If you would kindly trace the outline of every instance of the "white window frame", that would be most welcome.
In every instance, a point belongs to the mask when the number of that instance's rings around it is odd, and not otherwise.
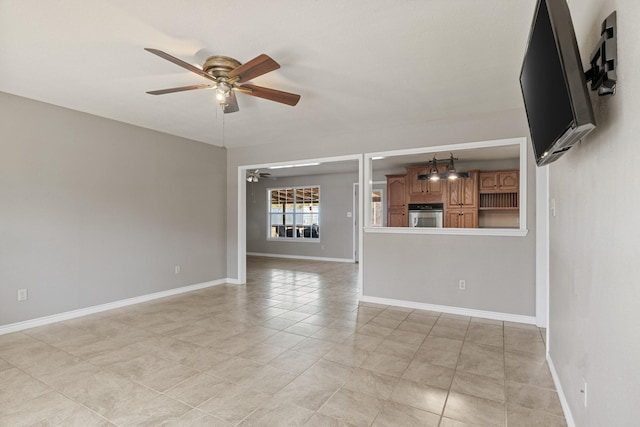
[[[295,242],[318,243],[321,241],[323,228],[322,221],[322,211],[321,206],[322,192],[321,185],[311,185],[289,186],[266,188],[267,210],[267,219],[266,217],[267,225],[267,235],[266,237],[268,241],[287,242]],[[309,238],[293,236],[291,237],[271,237],[271,205],[270,192],[274,190],[285,190],[292,189],[295,196],[295,190],[303,188],[318,188],[319,197],[318,204],[318,226],[320,230],[319,238]],[[294,230],[296,226],[296,215],[305,212],[297,212],[295,209],[295,201],[294,203],[294,211],[289,215],[293,215],[294,219]]]

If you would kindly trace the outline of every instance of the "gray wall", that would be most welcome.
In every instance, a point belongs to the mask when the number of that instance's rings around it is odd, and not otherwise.
[[[358,178],[357,173],[340,173],[342,174],[303,176],[282,178],[275,180],[264,179],[254,184],[252,196],[252,184],[247,184],[247,252],[285,255],[353,259],[353,219],[347,217],[347,212],[353,212],[353,184]],[[266,240],[267,230],[267,188],[272,188],[317,185],[321,186],[320,195],[320,241],[291,241],[287,242],[271,241]]]
[[[616,96],[603,98],[593,97],[598,125],[596,130],[550,167],[550,197],[556,201],[557,213],[550,218],[550,331],[549,351],[577,426],[636,426],[640,417],[640,334],[637,329],[640,324],[640,266],[638,258],[640,251],[640,174],[636,171],[640,158],[640,82],[637,78],[640,54],[637,23],[640,19],[640,3],[636,0],[570,0],[569,4],[574,20],[583,61],[591,52],[599,35],[600,23],[611,11],[617,10],[618,28],[619,84]],[[583,377],[588,383],[588,407],[584,406],[581,392]]]
[[[0,92],[0,325],[6,324],[226,277],[225,190],[226,157],[223,149],[27,99]],[[28,288],[29,300],[17,303],[16,291],[21,288]],[[174,275],[174,265],[182,266],[182,274]]]
[[[437,240],[432,236],[397,235],[365,233],[362,259],[364,270],[364,293],[368,296],[391,297],[426,303],[436,303],[531,316],[535,314],[535,169],[531,150],[529,156],[528,193],[528,223],[529,233],[526,237],[442,236]],[[519,109],[467,118],[420,123],[399,127],[388,123],[386,127],[363,129],[359,132],[337,135],[329,141],[311,134],[304,145],[296,141],[288,141],[285,134],[280,144],[235,148],[228,151],[228,275],[237,278],[237,170],[238,166],[390,150],[506,138],[529,136],[524,109]],[[415,254],[423,254],[435,249],[449,256],[449,262],[432,265],[430,273],[438,279],[438,284],[428,292],[408,280],[426,277],[423,259]],[[466,293],[459,292],[456,288],[462,269],[469,283]],[[484,292],[483,298],[471,298],[471,292]],[[495,257],[489,260],[478,252],[494,253]],[[500,258],[505,256],[509,262],[501,262]],[[398,263],[389,262],[390,258]]]

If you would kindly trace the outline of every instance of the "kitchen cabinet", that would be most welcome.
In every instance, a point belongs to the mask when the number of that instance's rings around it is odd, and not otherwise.
[[[470,178],[459,178],[455,180],[449,180],[447,183],[447,188],[445,200],[445,216],[444,227],[455,228],[478,228],[478,171],[470,171]]]
[[[473,209],[455,208],[453,209],[448,209],[445,214],[445,219],[444,226],[447,228],[478,228],[478,209]]]
[[[406,175],[387,175],[387,227],[407,227],[408,225],[406,179]]]
[[[424,175],[429,173],[429,169],[427,166],[411,167],[407,169],[406,182],[408,197],[408,203],[443,203],[443,194],[446,188],[446,181],[442,180],[433,181],[428,179],[426,180],[418,180],[419,175]],[[446,172],[446,165],[438,165],[438,169],[440,173]]]
[[[505,192],[510,193],[519,191],[519,170],[500,170],[496,171],[483,171],[479,173],[479,193],[501,193]]]
[[[469,178],[459,178],[455,180],[449,180],[446,201],[446,206],[451,208],[455,207],[460,208],[478,208],[478,171],[472,171]]]

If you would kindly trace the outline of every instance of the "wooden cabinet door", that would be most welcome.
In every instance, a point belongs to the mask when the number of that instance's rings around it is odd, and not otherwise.
[[[389,209],[387,216],[387,227],[408,227],[408,221],[406,211],[406,209],[402,208],[397,208],[393,209]]]
[[[419,180],[418,176],[422,174],[426,174],[427,172],[425,167],[420,168],[409,168],[407,171],[407,180],[406,184],[408,191],[410,200],[419,200],[420,197],[424,196],[427,191],[427,180]]]
[[[464,210],[460,212],[459,221],[459,227],[464,228],[478,228],[478,210]]]
[[[406,183],[406,179],[405,175],[387,175],[387,227],[408,227],[407,212],[407,206],[406,201],[407,195],[405,183]]]
[[[447,206],[454,207],[478,207],[478,187],[477,189],[478,177],[477,172],[471,172],[471,176],[468,178],[461,178],[454,180],[448,182],[447,202]]]
[[[405,208],[406,206],[405,176],[388,176],[387,181],[388,209],[399,208]]]
[[[459,198],[462,206],[467,207],[477,207],[478,205],[477,172],[471,172],[471,178],[458,179],[460,187],[460,193]]]
[[[498,175],[498,182],[499,190],[503,192],[515,192],[519,191],[519,171],[507,171],[505,172],[500,172]]]
[[[447,228],[478,228],[478,211],[475,209],[453,209],[447,211],[445,215],[445,221],[444,226]]]
[[[488,172],[479,172],[479,188],[481,192],[491,192],[498,189],[498,174],[493,171]]]

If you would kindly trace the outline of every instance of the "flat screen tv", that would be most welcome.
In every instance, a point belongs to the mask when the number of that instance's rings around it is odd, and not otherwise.
[[[537,165],[541,166],[553,162],[595,128],[595,120],[569,9],[566,0],[538,0],[520,75],[520,82]]]

